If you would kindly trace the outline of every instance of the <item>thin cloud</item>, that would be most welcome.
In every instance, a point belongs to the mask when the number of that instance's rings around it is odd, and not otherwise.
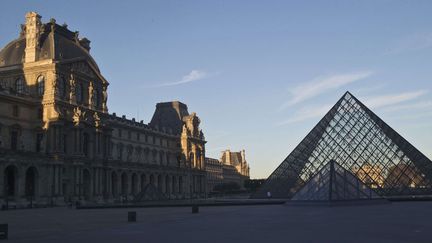
[[[200,80],[202,80],[209,77],[209,75],[207,72],[200,70],[192,70],[191,72],[184,76],[179,80],[174,82],[170,82],[157,85],[155,87],[174,86],[184,84]]]
[[[418,33],[413,35],[412,35],[401,39],[390,45],[391,47],[383,54],[387,55],[398,54],[408,52],[421,50],[425,49],[432,48],[432,33]]]
[[[399,105],[391,106],[386,108],[382,111],[389,112],[404,110],[411,110],[428,109],[432,109],[432,101],[421,101],[423,102],[412,103],[414,104]]]
[[[359,72],[342,74],[332,75],[334,76],[316,78],[311,81],[304,84],[298,86],[290,90],[291,98],[290,100],[282,105],[280,109],[284,109],[288,107],[302,102],[310,99],[319,95],[338,88],[351,83],[357,81],[364,79],[372,75],[374,73],[370,71],[363,71]]]
[[[393,106],[401,103],[416,99],[426,94],[428,92],[425,90],[420,90],[418,91],[401,93],[388,95],[376,96],[368,98],[363,98],[359,99],[364,102],[366,106],[372,109],[375,108],[387,107],[395,111],[398,109],[406,109],[421,108],[432,107],[432,102],[421,102],[421,103]],[[307,120],[314,118],[321,118],[331,109],[332,105],[325,105],[306,107],[301,108],[290,118],[284,121],[277,123],[276,126],[281,126],[289,124],[301,122]]]
[[[416,99],[426,94],[428,92],[425,90],[417,90],[419,91],[401,93],[399,94],[395,94],[378,96],[367,98],[362,99],[366,105],[370,108],[379,108],[393,105],[412,100]]]
[[[284,121],[277,123],[276,126],[281,126],[285,125],[304,121],[309,119],[322,117],[331,109],[332,105],[328,104],[326,105],[315,107],[309,107],[300,109],[294,116]]]

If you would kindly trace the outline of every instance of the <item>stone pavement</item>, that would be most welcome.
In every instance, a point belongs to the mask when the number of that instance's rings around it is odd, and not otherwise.
[[[200,207],[200,214],[191,214],[191,208],[155,208],[78,210],[66,208],[29,209],[23,210],[0,211],[0,223],[9,222],[9,242],[121,242],[173,242],[177,243],[210,242],[392,242],[432,242],[432,202],[399,202],[390,204],[379,205],[331,207],[274,205],[258,206]],[[127,223],[127,212],[132,210],[137,212],[137,223]]]

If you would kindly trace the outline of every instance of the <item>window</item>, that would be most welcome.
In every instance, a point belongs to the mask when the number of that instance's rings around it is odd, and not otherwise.
[[[13,105],[12,110],[12,114],[14,117],[18,117],[19,115],[19,107],[17,105]]]
[[[41,146],[42,148],[41,144],[42,145],[43,134],[39,133],[36,136],[36,152],[41,152]]]
[[[41,119],[39,120],[43,119],[43,112],[42,108],[39,108],[37,111],[37,119]]]
[[[82,84],[77,84],[76,87],[76,98],[77,102],[82,102],[83,100],[83,89]]]
[[[83,152],[85,156],[88,156],[89,154],[89,134],[87,133],[82,134],[84,135],[83,138]]]
[[[93,104],[97,109],[100,105],[99,103],[100,101],[99,97],[99,93],[98,89],[95,88],[93,91]]]
[[[18,93],[24,93],[24,82],[22,78],[20,78],[16,80],[15,85],[15,91]]]
[[[58,93],[61,98],[64,98],[66,95],[66,81],[64,77],[62,75],[58,81],[58,92],[60,93]]]
[[[140,133],[137,132],[136,136],[136,140],[139,141],[140,141]]]
[[[118,129],[118,135],[120,139],[122,136],[122,130],[120,129]]]
[[[118,152],[117,156],[119,160],[122,160],[123,150],[123,145],[122,144],[118,144]]]
[[[16,131],[12,131],[11,134],[11,150],[15,150],[13,151],[17,150],[18,138],[18,132]]]
[[[67,151],[67,136],[65,133],[63,136],[63,151],[66,155]]]
[[[44,76],[39,76],[37,80],[37,91],[39,96],[43,96],[44,94],[45,84],[45,80]]]
[[[128,138],[130,141],[132,134],[131,136],[131,131],[128,131]]]

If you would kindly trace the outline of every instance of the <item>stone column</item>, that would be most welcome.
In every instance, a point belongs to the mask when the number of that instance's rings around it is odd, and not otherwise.
[[[110,196],[108,197],[112,197],[112,189],[111,187],[112,183],[111,178],[112,180],[111,175],[111,171],[108,169],[105,170],[106,180],[105,184],[106,188],[106,193]]]
[[[60,195],[64,196],[63,187],[63,166],[61,165],[58,166],[59,174],[59,182],[58,180],[59,188],[59,195]]]
[[[74,196],[77,196],[78,195],[77,186],[78,181],[77,178],[77,167],[75,166],[73,166],[72,169],[73,170],[72,175],[72,192]]]
[[[5,179],[4,170],[5,169],[3,165],[0,165],[0,198],[3,198],[4,196],[5,187],[4,182]]]

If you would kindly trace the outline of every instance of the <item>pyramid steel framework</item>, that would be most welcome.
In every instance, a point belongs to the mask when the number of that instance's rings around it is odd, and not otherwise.
[[[290,198],[315,176],[330,160],[334,160],[342,167],[353,174],[361,181],[381,196],[386,197],[409,195],[432,195],[432,162],[350,93],[346,92],[342,97],[288,156],[269,177],[266,181],[251,198],[267,198],[267,192],[271,192],[272,198]]]

